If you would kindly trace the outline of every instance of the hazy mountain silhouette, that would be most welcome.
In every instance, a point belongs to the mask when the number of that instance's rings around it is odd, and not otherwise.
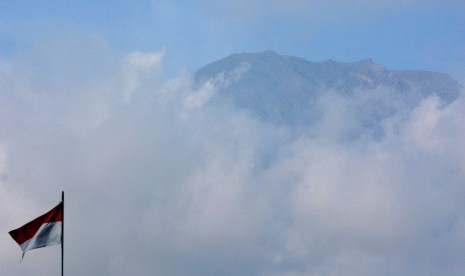
[[[370,59],[350,63],[338,62],[331,60],[320,62],[313,62],[297,57],[280,55],[271,51],[257,53],[234,54],[207,65],[196,71],[195,76],[196,85],[200,86],[208,80],[217,86],[216,94],[211,100],[231,103],[238,107],[246,110],[266,121],[274,124],[295,125],[307,125],[317,120],[323,111],[319,103],[328,93],[345,99],[357,98],[356,110],[363,124],[370,127],[375,123],[394,114],[414,108],[423,99],[430,96],[437,96],[445,106],[457,99],[462,88],[461,84],[446,74],[424,71],[400,70],[390,70],[381,65],[376,64]]]

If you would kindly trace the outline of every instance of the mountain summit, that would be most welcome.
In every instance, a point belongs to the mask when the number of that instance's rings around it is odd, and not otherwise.
[[[363,120],[369,120],[364,124],[368,124],[375,119],[379,121],[391,115],[399,109],[410,109],[416,106],[421,100],[431,96],[437,96],[442,103],[447,105],[457,99],[463,86],[446,74],[424,71],[402,70],[390,70],[383,66],[376,64],[370,59],[348,63],[329,60],[318,62],[313,62],[297,57],[281,55],[271,51],[266,51],[259,53],[252,53],[234,54],[205,66],[195,72],[195,81],[199,86],[207,82],[213,82],[218,90],[214,100],[231,102],[236,106],[249,111],[264,120],[275,124],[298,125],[312,123],[321,113],[318,103],[329,93],[341,98],[361,97],[363,102],[359,108],[359,112]]]

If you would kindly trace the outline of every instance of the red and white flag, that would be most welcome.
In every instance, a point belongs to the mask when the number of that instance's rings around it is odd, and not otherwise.
[[[48,212],[37,218],[17,229],[10,231],[9,233],[14,240],[18,243],[22,250],[24,255],[26,251],[38,248],[60,244],[62,240],[63,206],[63,202],[62,202]]]

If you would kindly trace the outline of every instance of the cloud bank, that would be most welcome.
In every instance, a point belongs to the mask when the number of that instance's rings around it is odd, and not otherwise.
[[[6,233],[51,207],[59,198],[61,189],[66,191],[66,274],[71,275],[438,275],[462,275],[465,267],[461,258],[465,251],[465,151],[461,146],[465,137],[463,122],[465,101],[464,97],[445,107],[435,97],[427,98],[409,112],[399,112],[380,122],[386,136],[377,140],[368,135],[359,135],[357,139],[343,139],[349,131],[364,132],[352,110],[362,104],[363,98],[341,98],[329,91],[319,104],[323,113],[318,124],[297,133],[283,126],[278,127],[259,120],[243,110],[210,101],[222,86],[240,76],[235,74],[207,82],[206,86],[195,89],[189,72],[166,80],[163,75],[164,53],[133,53],[117,59],[95,41],[88,41],[94,51],[82,51],[69,44],[58,46],[51,51],[46,45],[0,63],[0,181],[1,232],[5,233],[0,252],[1,274],[16,276],[29,274],[48,275],[59,272],[59,247],[40,249],[28,253],[23,263],[19,265],[20,251]]]

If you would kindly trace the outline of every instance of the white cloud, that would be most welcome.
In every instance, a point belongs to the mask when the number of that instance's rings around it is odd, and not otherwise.
[[[100,58],[101,52],[84,53],[67,48],[53,53],[63,58],[56,67],[65,68],[77,59],[86,57],[94,72],[74,79],[69,75],[56,82],[63,73],[36,59],[31,68],[20,57],[0,65],[0,92],[0,172],[9,177],[0,178],[1,232],[5,233],[53,206],[63,189],[67,194],[66,225],[66,270],[69,275],[154,275],[412,275],[461,275],[465,268],[460,257],[465,251],[465,212],[462,195],[465,191],[465,152],[461,146],[465,138],[463,97],[448,107],[440,106],[434,98],[425,99],[411,112],[400,103],[393,103],[394,113],[380,125],[385,134],[382,138],[348,133],[365,131],[358,121],[357,108],[375,100],[356,92],[353,97],[340,97],[328,91],[317,103],[323,119],[316,126],[296,134],[285,127],[273,126],[229,105],[211,100],[219,95],[218,89],[239,78],[247,66],[210,82],[207,88],[193,90],[191,77],[184,74],[166,81],[162,79],[163,52],[127,55],[124,59]],[[7,245],[0,249],[2,272],[15,276],[40,267],[39,275],[48,275],[59,269],[58,248],[34,251],[19,265],[20,249],[9,239]],[[391,101],[390,91],[379,89],[382,100]],[[128,85],[128,75],[133,74],[135,85]],[[122,96],[129,86],[131,91],[126,98]],[[41,74],[43,67],[48,68],[48,74]]]
[[[126,103],[130,102],[133,92],[141,85],[141,81],[147,83],[149,79],[151,79],[160,75],[162,71],[162,62],[166,52],[162,52],[152,53],[143,53],[137,52],[129,54],[127,58],[123,69],[123,73],[125,85],[125,89],[123,91],[123,101]]]
[[[134,69],[143,71],[147,71],[151,70],[155,67],[160,67],[163,57],[165,54],[164,52],[152,53],[144,53],[136,52],[128,55],[127,60],[129,65],[133,67]]]
[[[197,108],[201,107],[211,99],[211,98],[214,94],[216,89],[212,82],[213,81],[208,81],[203,85],[196,91],[185,99],[185,103],[186,107],[191,108]]]
[[[249,70],[251,65],[249,63],[245,62],[230,72],[223,72],[219,74],[214,78],[206,81],[201,87],[191,94],[185,99],[185,103],[186,107],[191,108],[199,108],[205,105],[214,95],[217,89],[227,88],[232,82],[236,81],[241,78],[243,74]]]

